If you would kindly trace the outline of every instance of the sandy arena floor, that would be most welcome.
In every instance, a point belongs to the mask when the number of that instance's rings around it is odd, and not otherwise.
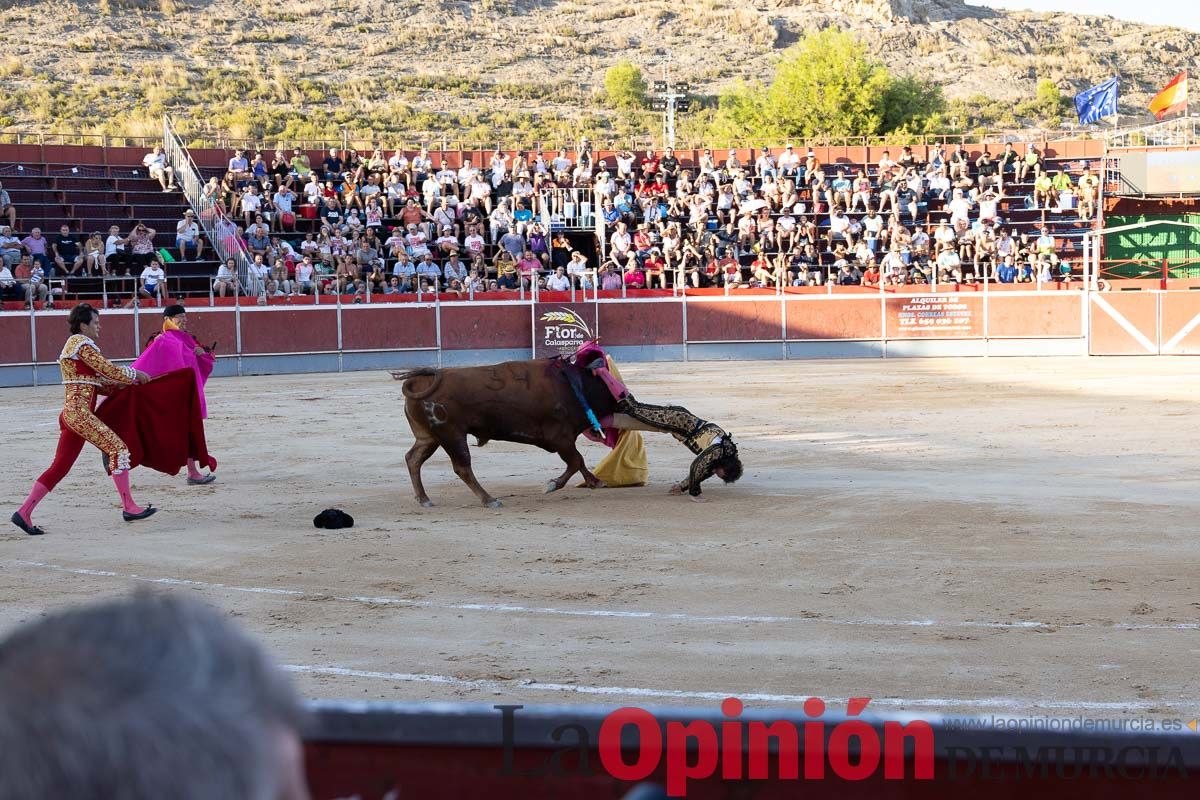
[[[740,484],[707,488],[705,505],[666,495],[691,455],[667,436],[647,436],[653,483],[646,488],[540,494],[542,483],[562,469],[556,455],[500,442],[474,451],[477,476],[506,508],[482,509],[439,453],[425,466],[426,484],[437,508],[416,506],[402,458],[411,441],[396,385],[385,372],[218,380],[209,385],[209,444],[222,463],[217,484],[200,488],[142,469],[134,473],[135,497],[164,509],[150,521],[127,526],[92,448],[36,516],[49,535],[35,540],[8,526],[0,537],[0,629],[35,617],[44,610],[121,593],[148,579],[216,604],[265,640],[310,696],[325,698],[714,705],[730,693],[763,705],[788,705],[814,694],[831,700],[870,695],[874,711],[1193,717],[1200,711],[1200,536],[1200,426],[1195,425],[1200,374],[1194,358],[909,360],[624,366],[625,379],[644,401],[679,403],[735,432],[747,469]],[[0,390],[5,426],[3,520],[54,452],[60,388]],[[313,514],[331,505],[355,516],[353,530],[328,532],[312,527]],[[589,442],[584,453],[593,466],[604,451]]]

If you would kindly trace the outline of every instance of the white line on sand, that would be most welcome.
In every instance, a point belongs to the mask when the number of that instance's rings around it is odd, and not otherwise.
[[[1061,631],[1108,629],[1119,630],[1200,630],[1200,623],[1077,623],[1065,624],[1034,621],[1017,621],[1007,622],[962,620],[956,621],[881,619],[841,619],[812,616],[739,615],[706,615],[666,612],[610,609],[576,609],[489,603],[443,602],[381,596],[341,596],[295,589],[240,586],[170,577],[151,577],[85,568],[75,568],[35,561],[9,560],[11,564],[78,575],[114,578],[163,585],[173,585],[247,593],[285,596],[309,599],[453,611],[650,620],[690,623],[735,624],[818,624],[840,626],[884,627],[1019,629],[1054,628]]]
[[[437,684],[484,691],[509,692],[521,690],[603,696],[720,701],[734,696],[744,701],[784,704],[800,704],[809,699],[809,695],[801,695],[730,691],[722,692],[548,683],[529,680],[470,679],[444,675],[371,671],[320,665],[288,665],[282,667],[289,672],[313,675],[375,679],[393,682]],[[946,709],[968,708],[1013,710],[1026,712],[1037,709],[1064,711],[1144,711],[1163,708],[1195,708],[1198,700],[1115,702],[1067,701],[1042,699],[999,697],[963,699],[937,698],[883,698],[871,698],[871,705],[875,707]],[[845,705],[850,698],[822,697],[825,702],[836,707]]]

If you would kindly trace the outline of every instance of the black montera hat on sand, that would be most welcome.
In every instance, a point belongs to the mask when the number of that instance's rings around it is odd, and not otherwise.
[[[329,529],[336,529],[353,527],[354,521],[350,515],[338,509],[326,509],[316,516],[313,521],[314,527]]]

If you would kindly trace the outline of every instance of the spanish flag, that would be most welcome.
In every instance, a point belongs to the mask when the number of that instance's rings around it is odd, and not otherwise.
[[[1187,93],[1188,83],[1186,70],[1173,78],[1149,103],[1149,108],[1157,119],[1161,120],[1169,114],[1185,111],[1187,106]]]

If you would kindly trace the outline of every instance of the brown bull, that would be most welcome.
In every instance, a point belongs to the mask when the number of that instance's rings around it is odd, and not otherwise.
[[[473,474],[467,436],[475,436],[481,446],[492,440],[530,444],[558,454],[567,466],[562,475],[546,484],[546,493],[560,489],[579,471],[590,489],[604,484],[588,470],[575,444],[579,434],[591,426],[567,376],[569,371],[594,413],[601,418],[614,412],[617,400],[593,374],[557,358],[506,362],[491,366],[437,369],[420,369],[392,374],[395,379],[403,381],[406,415],[416,440],[405,458],[417,499],[423,507],[433,505],[422,484],[421,467],[439,446],[446,451],[459,478],[489,507],[502,506],[478,482]]]

